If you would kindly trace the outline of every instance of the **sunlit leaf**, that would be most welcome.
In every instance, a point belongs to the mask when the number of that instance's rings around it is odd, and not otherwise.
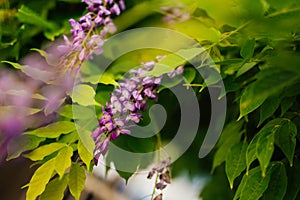
[[[55,163],[55,159],[51,159],[38,168],[33,175],[28,185],[29,187],[26,194],[26,199],[29,200],[35,200],[37,196],[38,196],[44,192],[46,185],[49,181],[52,176],[53,170],[54,172]]]
[[[55,159],[55,170],[61,178],[63,177],[65,172],[71,165],[71,158],[73,154],[73,150],[70,146],[66,146],[59,150],[59,151]]]
[[[221,39],[221,34],[219,30],[218,30],[213,27],[209,27],[205,25],[199,21],[195,19],[190,19],[190,20],[182,22],[177,23],[171,26],[173,28],[175,28],[175,30],[179,31],[199,41],[207,40],[212,42],[216,42]]]
[[[191,48],[189,49],[182,49],[177,52],[173,54],[170,54],[166,57],[160,62],[157,63],[151,71],[145,74],[145,76],[155,76],[157,77],[163,74],[167,73],[171,71],[175,68],[181,65],[187,63],[185,62],[189,61],[198,55],[204,52],[206,50],[203,48]]]
[[[57,141],[57,142],[62,143],[71,144],[76,142],[79,138],[78,134],[75,130],[74,132],[72,132],[68,134],[62,135]]]
[[[78,152],[80,157],[87,167],[87,171],[88,170],[90,169],[90,165],[93,158],[93,154],[90,153],[82,143],[80,139],[78,142]]]
[[[79,119],[91,118],[95,116],[95,111],[90,107],[89,107],[78,105],[73,104],[73,105],[68,104],[64,106],[63,106],[59,112],[60,115],[70,119],[76,119],[81,118]]]
[[[73,92],[71,96],[73,101],[79,104],[84,106],[95,105],[95,101],[94,98],[95,94],[96,94],[94,89],[90,86],[86,84],[81,84],[74,87]]]
[[[36,149],[28,154],[24,155],[24,157],[31,159],[33,161],[41,160],[45,158],[47,156],[57,151],[66,146],[66,144],[62,143],[49,143],[51,144],[44,145]]]
[[[53,123],[43,127],[38,128],[34,130],[27,132],[25,132],[25,134],[39,136],[37,137],[55,138],[59,137],[62,134],[66,134],[76,130],[76,128],[73,122],[65,121],[60,121]]]
[[[108,84],[114,85],[117,86],[118,84],[115,80],[115,78],[113,74],[108,73],[104,73],[103,75],[102,73],[101,79],[100,77],[99,83]]]
[[[73,165],[70,171],[69,176],[68,184],[71,194],[76,198],[74,199],[79,200],[82,190],[83,192],[85,180],[86,177],[85,172],[83,167],[79,167],[81,166],[77,163]]]
[[[25,66],[21,65],[21,64],[8,61],[1,61],[2,63],[6,63],[11,65],[15,68],[17,69],[24,70],[25,68]]]
[[[220,0],[204,0],[200,2],[199,3],[199,7],[205,9],[208,15],[214,19],[219,26],[226,24],[233,26],[238,26],[244,23],[248,20],[250,19],[257,18],[264,15],[263,14],[264,12],[262,3],[258,0],[253,1],[249,0],[246,0],[237,2],[233,0],[226,1],[226,3]]]
[[[68,176],[66,175],[61,178],[63,179],[56,178],[49,182],[47,185],[45,190],[41,195],[39,199],[40,200],[63,200],[64,196],[65,196],[64,193],[67,187],[68,180]]]

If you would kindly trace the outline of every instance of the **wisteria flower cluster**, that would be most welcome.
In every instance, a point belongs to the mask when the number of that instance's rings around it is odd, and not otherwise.
[[[86,3],[88,7],[89,12],[83,16],[77,21],[74,19],[70,19],[69,21],[72,28],[71,30],[72,38],[73,38],[72,42],[64,35],[65,44],[58,47],[59,51],[66,53],[59,61],[59,65],[67,68],[70,72],[75,70],[76,74],[79,70],[84,60],[91,59],[93,54],[99,55],[103,52],[102,47],[105,41],[105,37],[109,34],[115,33],[117,29],[112,20],[112,16],[116,15],[120,15],[121,11],[125,10],[125,5],[123,0],[82,0],[82,2]],[[103,27],[98,33],[96,29],[98,27]]]
[[[166,188],[167,184],[169,184],[171,183],[170,179],[170,173],[171,159],[169,156],[168,158],[160,162],[158,166],[151,169],[151,170],[148,174],[147,178],[150,179],[151,179],[156,173],[157,177],[155,188],[158,190],[162,190],[161,191]],[[162,200],[162,193],[161,193],[155,197],[154,200]]]
[[[106,107],[103,106],[102,111],[102,116],[99,121],[99,125],[91,135],[94,140],[96,144],[95,151],[95,163],[97,164],[100,154],[105,155],[108,149],[109,144],[110,140],[114,140],[121,134],[130,134],[129,128],[135,124],[139,123],[142,116],[141,111],[145,111],[148,98],[149,99],[157,100],[157,91],[159,86],[161,82],[162,77],[142,76],[153,68],[156,62],[152,61],[150,62],[142,63],[142,67],[137,69],[138,70],[133,69],[129,71],[130,78],[124,80],[119,82],[119,87],[115,89],[113,93],[111,93],[110,101],[106,103]]]

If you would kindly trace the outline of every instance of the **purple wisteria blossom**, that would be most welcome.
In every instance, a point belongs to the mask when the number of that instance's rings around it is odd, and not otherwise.
[[[104,43],[106,35],[115,33],[117,29],[113,22],[111,17],[115,15],[119,15],[121,11],[125,10],[125,5],[123,0],[82,0],[82,2],[86,3],[88,7],[89,12],[84,15],[77,21],[74,19],[70,19],[69,21],[72,28],[70,32],[71,32],[73,41],[71,41],[64,35],[65,44],[58,47],[58,50],[65,53],[65,55],[61,57],[59,64],[62,67],[66,69],[70,72],[75,71],[75,75],[78,72],[82,64],[85,60],[91,59],[93,54],[99,55],[103,52],[102,47]],[[100,27],[101,25],[102,29],[99,31],[95,28]]]
[[[110,140],[114,140],[121,135],[126,135],[130,134],[130,127],[131,127],[139,123],[142,117],[141,112],[146,110],[147,102],[150,99],[157,101],[157,95],[158,89],[161,83],[162,77],[145,76],[146,73],[152,70],[156,63],[153,61],[142,63],[141,67],[137,69],[133,69],[128,72],[131,77],[119,82],[119,87],[114,90],[111,94],[110,101],[105,104],[107,105],[102,107],[102,116],[99,121],[99,125],[91,135],[95,142],[96,146],[94,152],[95,163],[97,165],[100,155],[105,155],[108,149]],[[183,66],[179,66],[168,74],[173,76],[181,74],[183,71]],[[158,56],[157,61],[162,60]]]
[[[115,89],[113,93],[111,93],[110,101],[106,103],[106,106],[102,108],[102,116],[99,121],[99,125],[96,129],[91,135],[94,140],[96,144],[95,153],[95,163],[97,164],[100,154],[105,155],[108,149],[109,144],[110,140],[115,140],[119,136],[123,134],[126,135],[130,134],[129,128],[135,124],[139,123],[141,119],[142,115],[140,112],[146,110],[147,99],[157,99],[157,91],[159,86],[161,82],[162,77],[142,76],[146,73],[153,69],[155,62],[149,62],[145,63],[142,63],[142,67],[137,69],[133,69],[129,71],[131,77],[123,81],[119,82],[119,87]]]

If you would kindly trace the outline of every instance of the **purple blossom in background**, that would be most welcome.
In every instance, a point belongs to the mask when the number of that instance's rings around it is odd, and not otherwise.
[[[66,54],[60,58],[59,66],[66,69],[70,72],[75,71],[75,74],[77,74],[84,60],[91,59],[93,54],[99,55],[103,52],[102,47],[104,43],[106,35],[115,33],[117,29],[113,22],[111,17],[115,15],[120,15],[121,11],[125,10],[125,5],[123,0],[82,0],[82,2],[86,3],[88,7],[89,12],[83,16],[77,21],[74,19],[69,20],[71,26],[72,42],[70,42],[68,38],[64,35],[65,44],[58,47],[58,50]],[[96,27],[103,26],[102,30],[97,31]]]
[[[140,122],[142,116],[141,112],[145,111],[148,99],[157,100],[157,95],[158,89],[161,83],[162,77],[144,76],[147,72],[152,70],[156,63],[155,61],[142,63],[141,67],[137,69],[133,69],[129,71],[130,78],[126,78],[125,80],[119,82],[119,87],[114,90],[111,94],[110,101],[106,103],[106,107],[102,106],[102,116],[99,120],[99,125],[92,134],[91,136],[94,140],[96,145],[94,152],[95,164],[97,165],[99,157],[106,154],[109,146],[109,141],[117,139],[121,134],[126,135],[130,134],[130,127]],[[183,71],[183,65],[175,69],[169,73],[180,75]]]
[[[21,73],[11,73],[5,70],[0,69],[0,160],[6,156],[7,151],[7,147],[12,140],[20,136],[20,134],[26,130],[36,128],[52,122],[55,118],[58,110],[65,101],[67,94],[72,90],[77,73],[85,60],[91,59],[93,54],[99,55],[103,52],[102,48],[106,35],[116,32],[116,28],[112,20],[112,17],[120,14],[125,8],[123,0],[82,0],[87,4],[89,11],[77,21],[73,19],[69,20],[71,27],[72,41],[65,36],[63,44],[59,41],[53,43],[45,49],[46,55],[41,56],[38,52],[32,53],[21,60],[20,63],[24,68]],[[110,123],[103,121],[106,129],[101,128],[106,131],[111,131],[117,128],[114,126],[122,127],[124,121],[115,119]],[[117,138],[119,134],[128,134],[129,132],[125,129],[119,128],[111,137],[112,139]],[[105,150],[109,144],[110,139],[100,138],[102,142],[99,148]],[[126,108],[133,110],[132,104],[124,103]],[[137,116],[133,115],[130,117],[137,122]],[[97,30],[98,26],[102,26],[101,30]],[[75,73],[70,76],[74,71]]]
[[[10,142],[19,137],[24,130],[31,128],[38,127],[53,120],[53,115],[46,116],[42,111],[42,107],[43,107],[47,104],[44,100],[34,97],[34,94],[36,94],[40,88],[40,82],[29,78],[25,76],[21,73],[15,73],[2,69],[0,71],[0,163],[6,156],[7,152],[7,148]]]
[[[183,22],[189,20],[191,18],[191,14],[183,9],[179,7],[162,7],[161,9],[165,14],[165,15],[162,20],[163,22],[168,24],[172,24],[180,22]]]

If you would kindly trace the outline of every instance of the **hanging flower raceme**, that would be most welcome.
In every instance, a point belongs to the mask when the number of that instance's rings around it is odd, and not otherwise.
[[[153,69],[155,62],[151,62],[143,63],[142,67],[136,70],[130,70],[129,74],[131,77],[123,81],[119,82],[119,87],[115,89],[113,93],[111,93],[110,101],[106,103],[106,107],[102,107],[102,116],[99,121],[99,125],[96,129],[92,134],[92,138],[93,138],[96,144],[95,153],[95,163],[97,164],[100,154],[105,155],[108,149],[109,144],[110,140],[115,140],[119,135],[124,134],[130,134],[129,128],[134,125],[140,122],[142,116],[141,111],[145,111],[148,98],[149,99],[157,100],[157,91],[162,79],[161,77],[143,76],[146,73]]]
[[[92,136],[96,145],[94,152],[94,156],[95,164],[97,164],[100,156],[106,154],[111,140],[115,140],[118,137],[123,134],[127,135],[131,133],[129,128],[140,122],[142,115],[141,111],[145,111],[148,99],[157,100],[157,95],[158,89],[161,83],[162,77],[145,76],[146,73],[152,70],[156,63],[155,61],[150,61],[142,64],[141,68],[129,70],[129,78],[119,82],[119,87],[114,90],[111,94],[110,101],[105,104],[107,105],[102,107],[102,116],[99,121],[99,126],[93,131]],[[183,70],[183,66],[179,66],[167,75],[172,78],[176,75],[182,74]],[[157,57],[158,61],[162,59],[162,57]]]
[[[157,178],[156,177],[155,189],[156,189],[161,191],[167,187],[167,185],[171,183],[170,173],[171,159],[169,156],[168,158],[160,162],[158,166],[151,169],[151,170],[148,174],[147,178],[150,179],[156,174]],[[160,193],[153,199],[156,200],[162,200],[162,193]]]
[[[102,47],[105,41],[105,37],[109,34],[115,33],[117,29],[114,24],[111,17],[115,15],[119,15],[121,11],[125,10],[125,5],[123,0],[82,0],[82,2],[86,3],[88,7],[89,12],[83,16],[77,21],[73,19],[69,20],[71,27],[72,41],[68,41],[70,40],[64,35],[65,45],[58,46],[58,50],[64,53],[59,62],[59,66],[60,66],[69,70],[69,72],[75,70],[75,74],[78,72],[82,64],[85,60],[91,59],[93,54],[99,55],[103,52]],[[101,30],[97,30],[98,26],[103,28]]]

